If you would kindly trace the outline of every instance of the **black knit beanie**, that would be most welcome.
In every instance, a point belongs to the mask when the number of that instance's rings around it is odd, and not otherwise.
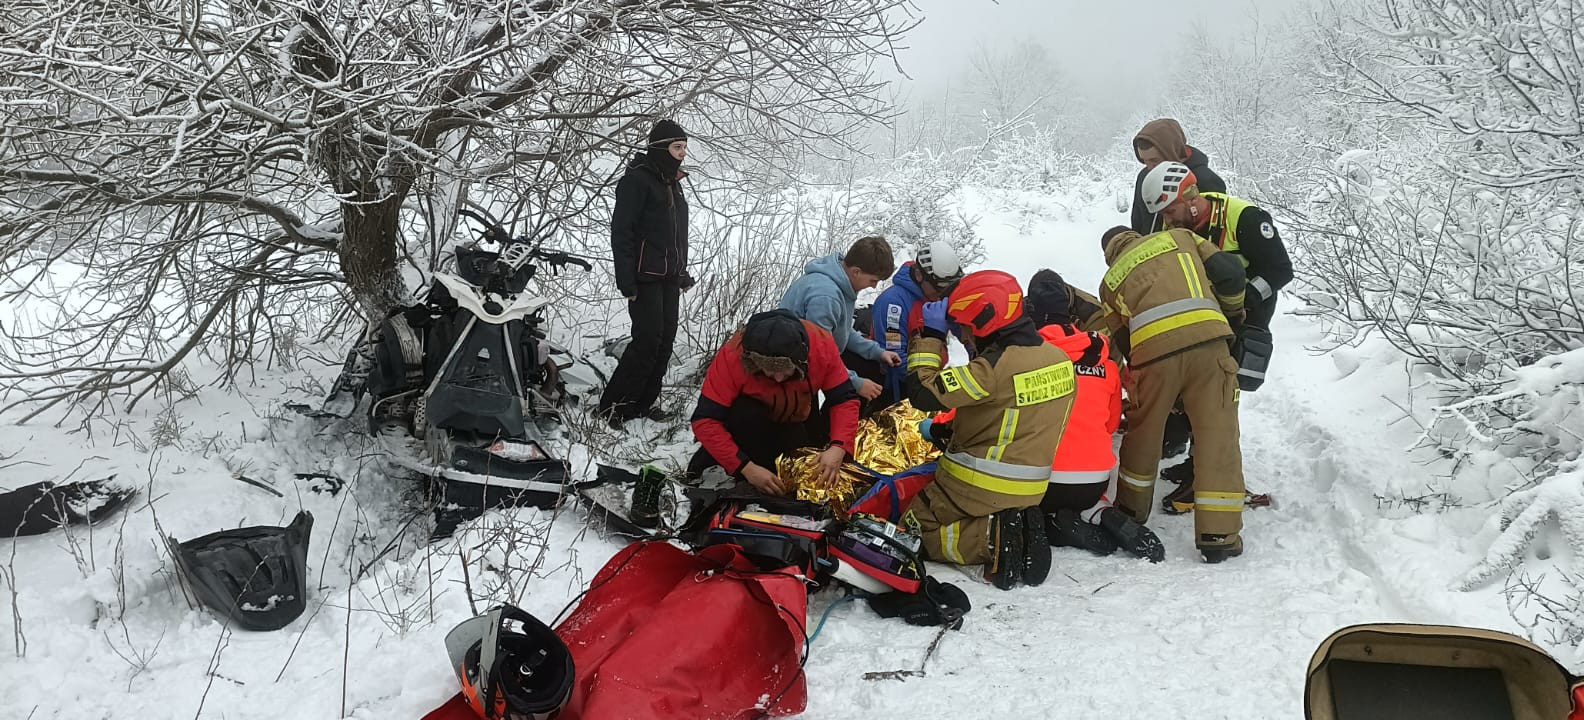
[[[686,134],[681,126],[670,120],[659,120],[650,132],[646,154],[649,162],[660,171],[662,179],[668,183],[673,182],[678,175],[682,163],[671,155],[668,148],[669,144],[678,140],[687,140]]]
[[[648,142],[650,148],[664,149],[672,142],[688,139],[687,133],[680,125],[670,119],[664,119],[657,122],[649,133]]]
[[[1031,278],[1024,306],[1029,317],[1040,327],[1056,323],[1065,323],[1071,321],[1070,292],[1062,277],[1054,271],[1047,269],[1041,269]]]

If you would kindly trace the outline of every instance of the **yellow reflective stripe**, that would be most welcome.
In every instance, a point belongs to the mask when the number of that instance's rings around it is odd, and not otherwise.
[[[1143,478],[1124,471],[1118,473],[1120,478],[1129,485],[1143,489],[1149,489],[1153,487],[1154,483],[1154,477]]]
[[[988,397],[989,393],[982,388],[966,367],[955,367],[945,370],[941,375],[942,381],[948,392],[962,390],[973,400],[978,400]]]
[[[911,370],[916,368],[925,366],[937,368],[941,367],[943,363],[943,359],[941,355],[933,353],[921,352],[908,353],[907,360],[907,368]]]
[[[959,523],[954,522],[940,527],[940,542],[943,554],[948,561],[958,564],[966,564],[964,559],[958,547],[959,533]]]
[[[1132,333],[1131,342],[1135,349],[1156,335],[1197,323],[1217,321],[1226,324],[1225,315],[1215,310],[1201,309],[1178,314],[1149,323]]]
[[[954,478],[975,487],[1006,495],[1019,496],[1036,496],[1043,495],[1048,484],[1048,469],[1042,478],[1035,480],[1017,480],[994,476],[968,467],[943,456],[938,462]]]
[[[1201,510],[1228,512],[1240,512],[1244,506],[1245,498],[1244,493],[1237,493],[1206,491],[1194,491],[1196,510]]]
[[[986,455],[986,459],[1000,461],[1005,449],[1013,440],[1015,436],[1017,423],[1019,418],[1020,409],[1012,408],[1004,411],[1002,423],[996,444],[990,448]]]
[[[1146,261],[1177,249],[1176,239],[1168,232],[1161,232],[1151,236],[1142,243],[1117,259],[1116,263],[1109,268],[1104,277],[1105,286],[1114,291],[1123,282],[1131,271]]]
[[[1189,256],[1185,253],[1179,253],[1177,257],[1184,274],[1186,284],[1190,297],[1197,298],[1206,297],[1198,273]]]

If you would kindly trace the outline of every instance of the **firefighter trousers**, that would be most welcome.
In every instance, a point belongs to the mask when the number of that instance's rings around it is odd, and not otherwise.
[[[934,480],[913,499],[907,511],[915,519],[922,534],[924,555],[929,560],[965,565],[990,563],[994,557],[990,547],[991,516],[1000,510],[1018,509],[1039,505],[1040,495],[1015,495],[996,492],[972,485],[957,478],[944,469],[938,469]]]
[[[1117,506],[1141,523],[1147,519],[1154,504],[1154,492],[1167,416],[1179,399],[1194,431],[1195,534],[1229,535],[1240,532],[1244,495],[1238,417],[1237,363],[1232,359],[1224,341],[1216,340],[1195,346],[1128,371],[1128,408],[1129,428],[1121,443]]]

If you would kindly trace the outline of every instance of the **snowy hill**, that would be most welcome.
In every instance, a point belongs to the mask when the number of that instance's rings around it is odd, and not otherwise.
[[[16,540],[0,559],[0,625],[16,650],[0,653],[0,716],[22,718],[417,718],[455,692],[442,647],[444,633],[472,612],[468,598],[513,601],[547,621],[557,615],[620,544],[589,531],[579,510],[494,512],[445,542],[425,544],[403,478],[388,475],[368,442],[347,424],[322,424],[282,411],[282,402],[308,400],[335,369],[260,374],[250,383],[67,428],[0,425],[0,490],[36,481],[116,477],[141,492],[129,510],[101,525]],[[1386,620],[1459,623],[1521,632],[1495,589],[1462,594],[1450,588],[1477,559],[1487,510],[1437,512],[1390,501],[1428,469],[1410,447],[1416,431],[1395,420],[1409,387],[1403,364],[1384,342],[1324,354],[1321,329],[1288,305],[1276,323],[1272,383],[1245,398],[1241,419],[1248,486],[1276,496],[1276,507],[1246,513],[1246,556],[1218,567],[1196,562],[1189,517],[1154,517],[1169,554],[1161,565],[1058,548],[1050,582],[1003,593],[939,566],[932,572],[967,589],[975,606],[961,632],[948,632],[926,660],[937,631],[882,619],[857,602],[832,609],[810,650],[808,718],[844,718],[873,713],[1015,718],[1159,715],[1187,718],[1300,718],[1304,668],[1316,643],[1341,625]],[[161,541],[253,524],[285,524],[299,508],[314,513],[309,610],[282,631],[234,632],[185,601]],[[1102,230],[1126,220],[1110,206],[1121,177],[1060,194],[970,188],[954,198],[986,244],[987,266],[1007,269],[1025,280],[1040,267],[1053,267],[1078,286],[1096,286],[1104,268],[1097,241]],[[863,673],[922,668],[925,675],[904,680],[866,680]],[[837,596],[824,592],[810,600],[811,629]],[[659,436],[663,454],[680,455],[684,434]],[[590,449],[573,451],[575,474],[592,472]],[[344,478],[346,487],[295,475],[312,471]],[[273,492],[233,479],[236,474],[267,484]],[[626,441],[624,451],[642,451],[642,439]]]

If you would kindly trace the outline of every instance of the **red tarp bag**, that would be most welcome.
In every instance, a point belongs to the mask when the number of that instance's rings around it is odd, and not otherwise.
[[[760,571],[735,545],[713,545],[692,553],[663,542],[636,542],[619,551],[597,574],[575,611],[555,629],[572,653],[577,674],[571,699],[557,720],[720,720],[792,715],[803,711],[808,697],[801,663],[806,635],[806,589],[792,570]]]

